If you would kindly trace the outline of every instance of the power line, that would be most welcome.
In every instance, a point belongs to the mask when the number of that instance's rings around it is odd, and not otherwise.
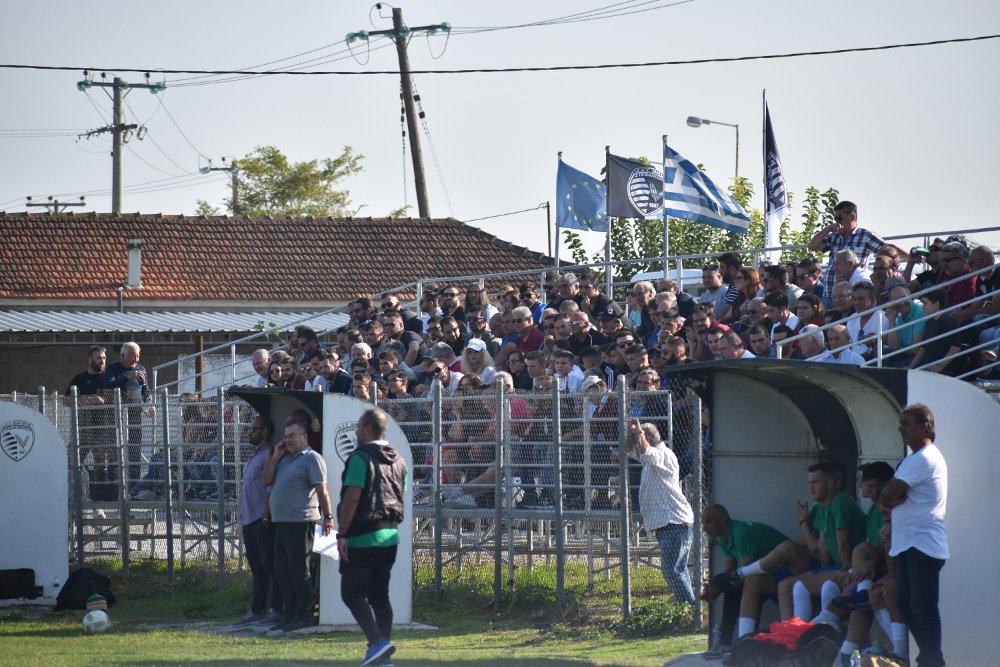
[[[800,52],[686,60],[586,65],[543,66],[533,67],[458,69],[442,70],[411,70],[410,74],[459,74],[536,72],[633,68],[710,64],[796,58],[803,57],[848,54],[984,41],[1000,38],[1000,34],[987,35],[875,46]],[[12,64],[0,64],[0,69],[40,70],[45,71],[115,70],[120,72],[143,73],[154,71],[166,74],[251,75],[323,76],[327,75],[350,76],[369,76],[386,75],[399,76],[399,70],[375,70],[353,71],[319,70],[302,71],[288,70],[207,70],[140,68],[95,68],[83,66],[55,66]]]
[[[470,219],[462,220],[460,221],[466,224],[473,222],[497,218],[539,210],[545,207],[545,203],[538,205],[538,206],[526,209],[493,215]]]

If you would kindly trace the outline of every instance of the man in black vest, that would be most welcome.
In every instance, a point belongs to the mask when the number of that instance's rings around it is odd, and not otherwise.
[[[389,584],[399,542],[398,526],[404,515],[404,489],[408,487],[406,466],[396,449],[386,441],[387,417],[382,410],[370,409],[359,418],[357,429],[357,448],[348,459],[343,473],[337,539],[341,579],[341,597],[369,641],[363,665],[383,665],[396,648],[390,643],[393,613],[389,595]]]

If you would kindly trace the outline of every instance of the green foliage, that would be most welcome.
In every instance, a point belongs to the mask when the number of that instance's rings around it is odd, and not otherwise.
[[[310,216],[317,217],[354,215],[358,210],[352,210],[348,190],[336,190],[336,186],[344,177],[362,171],[363,155],[355,154],[350,146],[346,146],[339,157],[293,163],[275,146],[262,146],[237,161],[239,172],[239,213],[251,216]],[[224,201],[228,210],[233,211],[232,199]]]
[[[565,244],[570,251],[570,254],[575,264],[585,264],[589,262],[579,233],[569,229],[563,229]]]
[[[195,211],[195,215],[204,216],[215,216],[219,214],[219,209],[208,202],[204,200],[198,199]]]
[[[821,193],[817,188],[811,186],[806,189],[804,205],[804,210],[801,216],[803,223],[801,230],[792,229],[788,218],[783,222],[779,234],[780,242],[784,245],[806,245],[818,229],[833,223],[833,209],[839,201],[839,191],[832,187]],[[786,251],[782,254],[781,262],[789,262],[799,260],[812,253],[807,249],[791,251]]]
[[[261,332],[268,331],[266,338],[269,340],[276,342],[282,342],[282,335],[280,331],[276,330],[277,323],[273,322],[265,322],[262,319],[252,326],[252,331]]]
[[[661,636],[680,633],[690,627],[693,621],[691,605],[675,601],[670,597],[661,596],[648,600],[642,600],[635,605],[629,617],[624,620],[620,619],[611,624],[611,630],[622,638]]]
[[[408,217],[408,211],[413,208],[412,205],[406,204],[390,211],[388,215],[391,217],[395,218]]]

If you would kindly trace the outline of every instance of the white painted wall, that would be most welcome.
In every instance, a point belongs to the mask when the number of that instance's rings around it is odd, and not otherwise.
[[[358,418],[373,406],[366,402],[338,394],[323,394],[323,451],[328,473],[328,487],[335,513],[341,490],[341,480],[347,457],[356,446],[355,431]],[[390,596],[396,624],[406,624],[412,621],[412,563],[413,521],[412,492],[405,495],[405,521],[399,526],[400,542],[390,582]],[[355,625],[354,619],[341,600],[339,562],[333,558],[322,556],[320,572],[320,625]],[[412,458],[408,441],[398,424],[390,418],[387,439],[397,448],[412,476],[413,469]]]
[[[68,521],[67,452],[65,442],[46,418],[38,412],[12,402],[0,402],[0,444],[3,448],[0,458],[0,569],[29,568],[34,569],[36,586],[44,586],[44,597],[55,597],[54,580],[65,584],[68,574]]]

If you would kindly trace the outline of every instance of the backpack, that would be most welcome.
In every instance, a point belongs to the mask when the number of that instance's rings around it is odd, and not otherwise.
[[[764,640],[759,640],[749,636],[741,639],[734,645],[731,660],[728,664],[732,667],[829,667],[836,663],[842,638],[839,632],[830,625],[820,623],[813,625],[798,638],[795,649],[791,650],[779,644]]]
[[[116,599],[111,589],[111,579],[89,568],[81,568],[71,573],[57,598],[57,603],[53,611],[59,611],[63,609],[71,609],[82,610],[86,609],[88,597],[94,594],[99,594],[105,598],[109,607],[116,603]]]

